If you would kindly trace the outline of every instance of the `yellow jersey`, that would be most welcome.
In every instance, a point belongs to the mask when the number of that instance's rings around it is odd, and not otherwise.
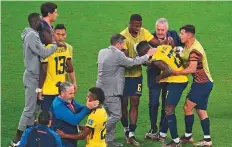
[[[180,59],[174,51],[170,45],[160,45],[162,46],[158,46],[157,49],[156,53],[153,55],[151,61],[160,60],[164,62],[169,65],[170,68],[176,71],[180,71],[184,69],[184,68]],[[160,82],[177,83],[181,83],[188,82],[188,77],[185,75],[181,75],[177,76],[170,76],[166,78],[161,80]]]
[[[42,90],[44,95],[57,95],[58,93],[58,87],[56,87],[56,83],[60,81],[63,82],[65,81],[65,70],[66,62],[68,58],[71,58],[70,54],[67,48],[62,48],[58,47],[56,51],[54,53],[43,60],[41,60],[42,64],[45,63],[47,63],[47,74]],[[48,48],[52,46],[53,45],[47,45],[46,48]]]
[[[141,28],[137,35],[137,36],[135,39],[130,33],[128,27],[119,34],[123,35],[126,38],[124,43],[124,49],[128,50],[129,54],[129,57],[133,58],[137,56],[134,48],[135,44],[141,42],[141,41],[145,41],[149,42],[153,37],[153,35],[147,30],[143,28]],[[140,77],[142,74],[142,69],[141,65],[137,65],[139,66],[135,66],[128,68],[126,68],[125,75],[125,77]]]
[[[105,109],[102,105],[102,107],[95,109],[97,110],[92,111],[90,115],[88,117],[86,125],[88,127],[93,131],[90,132],[92,133],[87,136],[87,140],[86,147],[106,147],[107,145],[105,140],[106,130],[106,124],[108,117]]]
[[[182,58],[186,67],[189,65],[189,61],[196,61],[198,62],[197,66],[197,70],[196,71],[193,75],[193,81],[199,83],[204,83],[208,81],[214,82],[213,81],[213,80],[210,73],[208,65],[207,57],[203,47],[202,46],[199,42],[199,41],[195,39],[194,43],[192,44],[190,48],[183,47],[185,48],[184,49],[182,53]]]
[[[67,48],[69,52],[72,59],[73,61],[73,47],[69,44],[65,42]],[[66,72],[65,71],[66,77],[65,76],[66,81],[68,81],[72,83],[72,81],[68,73]]]

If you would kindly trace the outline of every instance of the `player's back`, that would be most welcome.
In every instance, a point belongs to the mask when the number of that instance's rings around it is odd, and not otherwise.
[[[68,58],[71,58],[69,51],[65,48],[57,48],[57,49],[53,54],[46,58],[47,59],[42,60],[42,63],[47,63],[47,74],[45,82],[43,86],[43,94],[46,95],[54,95],[58,94],[58,88],[55,86],[57,82],[62,81],[60,82],[64,82],[65,80],[65,72],[66,62]],[[50,46],[51,45],[47,45],[46,48],[49,48]]]
[[[106,125],[105,127],[108,118],[107,115],[105,108],[102,105],[102,107],[95,109],[97,110],[92,111],[88,118],[86,126],[90,128],[92,130],[91,135],[90,133],[87,137],[87,140],[86,147],[106,147],[105,135],[106,133]]]
[[[181,60],[174,51],[171,46],[167,45],[162,45],[157,47],[157,52],[152,56],[152,60],[159,60],[163,61],[167,64],[168,64],[171,69],[177,71],[183,70],[184,68],[182,64]],[[170,76],[167,78],[160,81],[161,82],[169,82],[178,83],[187,82],[188,80],[187,76],[185,75],[180,75],[178,76]]]

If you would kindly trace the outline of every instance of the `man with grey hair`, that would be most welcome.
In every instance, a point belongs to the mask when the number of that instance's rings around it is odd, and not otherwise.
[[[78,125],[83,118],[89,114],[90,110],[98,106],[99,102],[97,101],[89,101],[89,98],[87,98],[86,106],[83,106],[73,99],[74,98],[74,94],[75,92],[73,84],[69,82],[58,82],[56,86],[58,87],[59,95],[54,100],[51,106],[50,111],[51,111],[53,115],[52,120],[52,128],[55,130],[59,129],[68,134],[77,134],[78,132]],[[63,146],[68,147],[76,147],[77,145],[77,140],[67,139],[62,138],[62,142]]]
[[[167,93],[167,83],[157,83],[155,79],[160,74],[161,70],[157,67],[153,65],[148,65],[147,70],[147,79],[149,91],[149,107],[150,125],[150,130],[145,134],[145,138],[148,139],[152,139],[156,134],[158,130],[162,125],[163,119],[165,116],[165,101]],[[167,43],[173,47],[179,46],[183,46],[182,45],[181,41],[176,31],[172,30],[168,30],[169,26],[168,21],[166,18],[160,18],[156,21],[155,26],[156,31],[153,34],[154,38],[158,39],[161,44],[167,44]],[[162,102],[161,118],[160,120],[159,127],[157,125],[158,110],[159,106],[159,100],[160,94],[161,92]],[[166,43],[165,40],[169,40]]]
[[[121,113],[121,98],[123,94],[125,78],[125,67],[131,67],[135,65],[139,65],[144,63],[148,61],[149,57],[153,55],[155,53],[155,49],[150,50],[147,54],[141,57],[133,58],[129,58],[125,56],[124,52],[120,51],[123,49],[124,45],[124,41],[125,37],[120,34],[113,34],[110,41],[111,45],[107,48],[102,49],[99,51],[98,58],[98,78],[96,82],[96,87],[100,88],[104,91],[105,95],[105,101],[104,101],[109,118],[106,125],[107,134],[106,135],[106,139],[108,146],[109,147],[114,147],[123,146],[123,144],[114,141],[114,139],[116,124],[121,118],[122,114]]]

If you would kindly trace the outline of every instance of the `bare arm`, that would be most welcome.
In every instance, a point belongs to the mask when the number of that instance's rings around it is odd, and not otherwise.
[[[48,63],[46,62],[42,62],[41,64],[41,68],[39,78],[39,87],[41,90],[43,86],[46,79],[47,73],[47,69]]]
[[[183,70],[179,71],[174,71],[174,75],[185,75],[195,73],[197,68],[197,61],[190,61],[189,66]]]
[[[71,79],[74,86],[75,92],[77,90],[77,86],[75,73],[72,63],[71,58],[68,58],[66,62],[66,66],[67,64],[66,69],[66,73],[67,71]]]
[[[163,71],[161,74],[156,77],[156,80],[157,82],[161,80],[162,79],[169,77],[172,73],[172,72],[169,66],[164,62],[160,60],[156,60],[158,61],[153,61],[153,64],[159,68]]]
[[[196,50],[192,50],[190,53],[189,58],[189,66],[183,70],[181,71],[174,71],[173,74],[176,75],[185,75],[195,73],[197,69],[198,62],[201,61],[202,61],[202,54]]]
[[[57,132],[61,137],[62,138],[70,139],[77,140],[83,140],[92,132],[91,128],[87,127],[84,127],[81,133],[77,134],[67,134],[60,130],[57,130]]]

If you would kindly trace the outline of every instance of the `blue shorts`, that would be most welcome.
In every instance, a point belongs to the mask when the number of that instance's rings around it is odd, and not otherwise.
[[[52,104],[52,103],[56,96],[59,96],[57,95],[43,95],[44,99],[44,100],[41,101],[41,110],[45,111],[49,111],[50,107]]]
[[[184,90],[187,86],[188,82],[184,82],[186,83],[168,83],[167,90],[166,106],[167,105],[172,105],[176,106],[178,103]]]
[[[208,99],[213,87],[213,83],[212,82],[208,82],[206,83],[192,83],[192,85],[187,97],[188,99],[188,100],[192,101],[192,102],[197,104],[196,107],[196,109],[206,110],[207,109]]]
[[[138,77],[125,77],[125,82],[123,96],[141,96],[142,94],[142,76]]]
[[[162,102],[166,100],[167,83],[158,83],[154,84],[155,85],[149,87],[149,105],[154,106],[160,107],[159,106],[159,98],[161,94],[161,90],[162,92]],[[164,98],[163,96],[164,94]]]

